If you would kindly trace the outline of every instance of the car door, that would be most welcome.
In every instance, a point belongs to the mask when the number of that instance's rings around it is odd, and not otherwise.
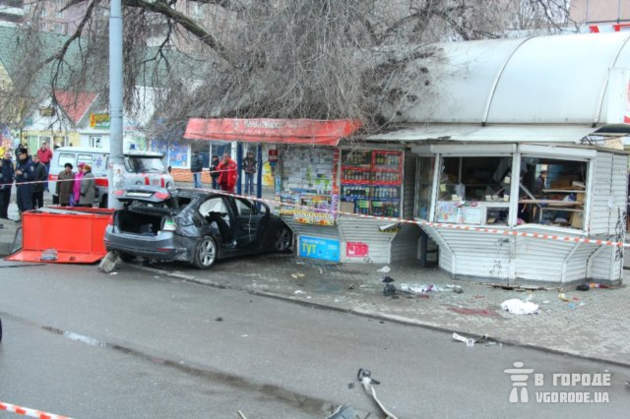
[[[212,227],[216,227],[221,238],[222,243],[226,244],[232,241],[235,237],[235,221],[231,210],[225,197],[217,195],[213,195],[205,199],[199,206],[196,212],[196,219],[195,224],[202,228],[205,225]],[[211,220],[218,215],[220,219]]]
[[[236,239],[239,245],[254,245],[258,243],[261,233],[264,229],[269,218],[267,210],[259,211],[256,205],[252,202],[248,200],[239,198],[231,198],[236,216]]]

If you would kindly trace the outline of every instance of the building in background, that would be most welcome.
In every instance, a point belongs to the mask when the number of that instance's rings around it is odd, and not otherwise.
[[[630,30],[630,2],[623,0],[571,0],[570,19],[580,26],[581,32],[593,32],[593,33],[618,31],[625,30]]]

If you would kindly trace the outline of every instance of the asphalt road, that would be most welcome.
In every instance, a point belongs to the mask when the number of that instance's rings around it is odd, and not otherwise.
[[[239,409],[249,418],[324,418],[332,405],[350,404],[364,416],[379,417],[374,405],[355,380],[358,368],[369,368],[382,384],[376,387],[380,399],[398,418],[449,417],[509,418],[627,417],[630,404],[629,369],[516,347],[476,345],[472,348],[453,340],[449,334],[307,307],[232,290],[213,288],[123,267],[116,275],[99,274],[94,266],[33,265],[26,267],[0,262],[0,315],[4,324],[4,339],[0,346],[0,401],[80,418],[158,418],[234,418]],[[529,403],[508,403],[512,383],[505,371],[517,361],[543,377],[544,385],[536,388],[531,376],[528,382]],[[553,373],[592,374],[612,374],[610,387],[553,387]],[[538,403],[537,392],[588,392],[590,397],[610,400],[605,403]],[[16,417],[6,413],[0,417]]]

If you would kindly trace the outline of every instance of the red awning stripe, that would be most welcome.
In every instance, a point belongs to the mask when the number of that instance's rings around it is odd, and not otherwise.
[[[362,122],[355,120],[320,120],[298,119],[208,119],[194,118],[189,120],[184,137],[188,139],[203,140],[214,140],[288,144],[321,145],[336,146],[340,139],[351,135],[360,128]]]

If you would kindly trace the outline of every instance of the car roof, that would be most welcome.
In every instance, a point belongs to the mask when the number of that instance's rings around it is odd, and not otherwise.
[[[101,148],[83,147],[71,147],[60,147],[52,152],[80,152],[84,153],[105,154],[110,155],[109,151]],[[163,158],[164,154],[163,153],[147,151],[131,150],[122,154],[124,154],[124,156],[155,157]]]

